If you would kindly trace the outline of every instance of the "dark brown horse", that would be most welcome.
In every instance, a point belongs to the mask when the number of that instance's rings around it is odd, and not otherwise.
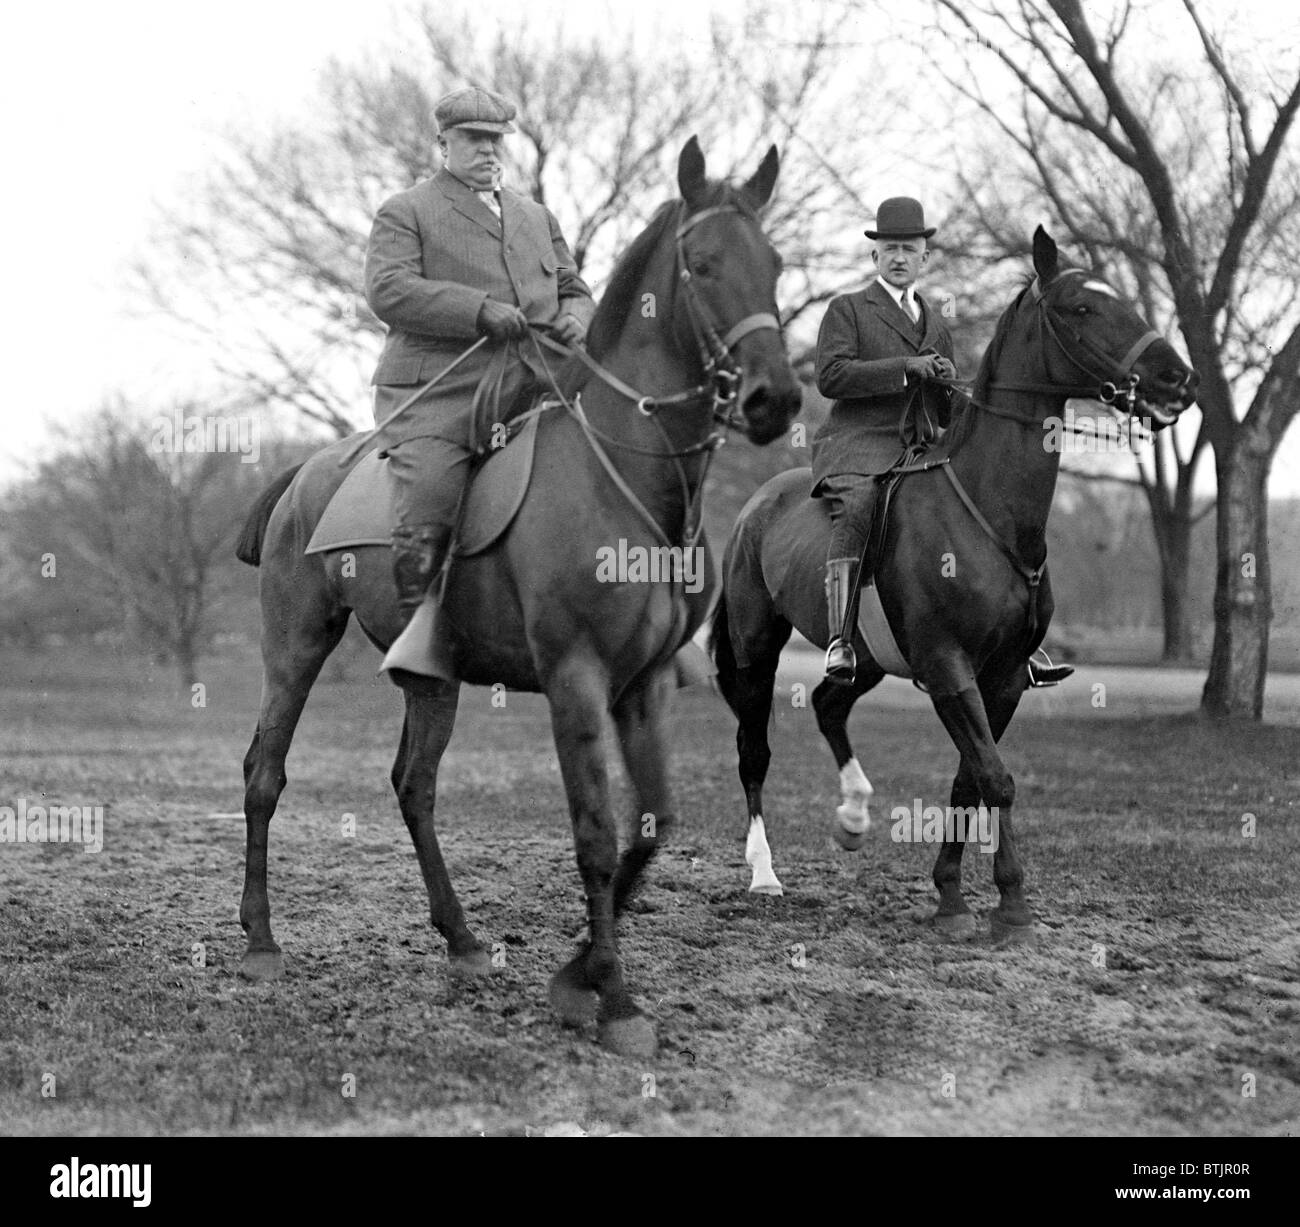
[[[771,195],[779,165],[774,146],[751,180],[738,189],[705,178],[704,158],[693,137],[678,160],[680,199],[664,205],[619,263],[591,327],[588,349],[601,371],[572,360],[556,374],[566,402],[539,417],[533,475],[524,502],[504,536],[486,552],[452,564],[439,613],[461,680],[547,694],[588,911],[589,939],[551,982],[551,999],[567,1022],[598,1019],[601,1043],[626,1055],[649,1055],[655,1048],[654,1030],[625,987],[616,939],[615,920],[673,821],[665,715],[676,652],[704,621],[715,589],[712,563],[701,553],[703,586],[660,577],[660,582],[611,582],[600,561],[668,548],[697,549],[698,501],[720,407],[739,410],[738,427],[758,445],[783,435],[800,405],[800,389],[788,361],[773,296],[780,263],[755,216]],[[267,490],[247,525],[240,556],[260,562],[265,678],[257,730],[245,760],[246,874],[240,917],[249,939],[241,970],[252,979],[279,975],[283,959],[272,935],[266,882],[268,825],[285,782],[284,761],[308,691],[353,613],[374,643],[387,647],[400,630],[388,549],[354,548],[355,574],[344,575],[339,554],[303,554],[314,526],[345,475],[337,463],[351,444],[346,440],[325,449]],[[432,681],[405,691],[406,718],[392,779],[422,867],[434,925],[446,939],[453,970],[479,975],[491,967],[483,944],[468,927],[444,866],[433,824],[438,764],[452,734],[460,683]],[[602,745],[606,715],[612,715],[637,805],[620,857]]]
[[[1033,240],[1035,278],[1003,313],[979,369],[969,401],[926,469],[901,478],[876,571],[880,601],[900,650],[960,753],[933,878],[940,893],[936,926],[951,935],[971,932],[975,923],[961,892],[962,825],[984,805],[995,826],[994,877],[1002,898],[992,920],[996,936],[1012,940],[1033,932],[1011,818],[1016,786],[996,748],[1027,684],[1026,659],[1047,631],[1054,607],[1045,565],[1045,530],[1058,472],[1061,413],[1068,397],[1105,399],[1162,429],[1193,401],[1196,376],[1105,281],[1080,269],[1059,269],[1056,245],[1040,226]],[[827,644],[821,576],[831,522],[820,500],[811,499],[809,470],[782,473],[759,490],[743,510],[723,556],[723,592],[710,633],[720,686],[738,721],[739,772],[748,803],[751,891],[780,893],[762,820],[762,788],[770,760],[767,730],[778,658],[794,627],[820,648]],[[842,800],[833,832],[843,847],[860,848],[868,826],[870,786],[847,739],[846,722],[853,703],[886,675],[857,634],[858,670],[853,686],[824,682],[812,694],[816,719],[840,770]]]

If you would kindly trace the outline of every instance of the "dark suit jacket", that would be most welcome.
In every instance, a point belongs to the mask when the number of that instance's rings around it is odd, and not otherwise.
[[[595,309],[590,290],[577,273],[575,263],[554,216],[542,204],[502,188],[500,220],[469,187],[443,168],[430,179],[387,200],[378,210],[370,235],[365,262],[365,292],[370,308],[390,329],[372,382],[409,388],[423,384],[448,365],[478,337],[477,314],[486,297],[519,306],[531,322],[547,322],[566,312],[589,324]],[[388,432],[388,440],[407,436],[423,419],[423,432],[461,438],[474,390],[500,344],[490,341],[430,393],[428,401],[413,408],[404,429]],[[532,344],[518,344],[514,353],[535,379],[544,378]]]
[[[824,477],[841,474],[875,474],[885,471],[904,448],[899,435],[900,419],[914,392],[915,377],[905,383],[905,359],[930,351],[952,359],[952,338],[935,308],[916,293],[922,307],[923,333],[918,337],[915,324],[876,280],[864,290],[832,298],[822,322],[817,345],[816,376],[819,391],[835,400],[828,418],[813,438],[814,493]],[[951,390],[923,382],[913,414],[917,431],[931,435],[949,423]]]

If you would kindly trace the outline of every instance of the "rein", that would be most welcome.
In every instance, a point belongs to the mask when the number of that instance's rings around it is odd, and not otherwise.
[[[663,544],[672,545],[662,528],[619,472],[601,443],[640,455],[673,461],[683,496],[683,547],[693,548],[703,531],[702,494],[714,453],[725,441],[725,435],[715,430],[702,440],[683,449],[672,450],[671,441],[657,415],[664,408],[697,404],[709,397],[711,418],[725,428],[741,429],[744,425],[734,414],[742,373],[733,353],[734,345],[753,332],[768,329],[780,332],[780,322],[772,313],[754,313],[741,319],[720,336],[694,284],[685,251],[685,236],[699,223],[711,217],[728,214],[748,216],[733,203],[705,208],[687,217],[675,230],[676,279],[683,286],[689,319],[706,380],[697,386],[662,397],[645,395],[603,366],[582,348],[566,346],[547,334],[546,325],[532,325],[529,334],[556,396],[583,431],[584,437],[615,485]],[[608,387],[633,403],[639,414],[651,419],[671,449],[665,452],[636,446],[602,432],[591,423],[581,405],[580,393],[567,399],[546,362],[543,346],[561,355],[575,357]],[[699,454],[705,463],[693,490],[682,460]]]
[[[1039,278],[1035,276],[1029,290],[1039,311],[1040,332],[1044,329],[1071,364],[1096,384],[1019,383],[990,382],[987,390],[1094,399],[1113,406],[1122,401],[1132,420],[1139,377],[1131,370],[1139,358],[1161,336],[1153,330],[1145,331],[1118,362],[1076,333],[1072,337],[1084,357],[1110,369],[1110,379],[1094,370],[1067,345],[1052,319]],[[952,452],[934,461],[921,461],[896,471],[901,474],[941,468],[957,496],[981,529],[997,546],[1029,588],[1028,621],[1025,636],[1030,642],[1038,628],[1038,590],[1047,568],[1046,557],[1037,568],[1026,566],[1012,545],[1003,539],[981,512],[951,466]],[[971,408],[1024,425],[1040,426],[1040,418],[976,399],[969,391],[971,383],[954,379],[933,379],[925,381],[947,387],[965,395]]]

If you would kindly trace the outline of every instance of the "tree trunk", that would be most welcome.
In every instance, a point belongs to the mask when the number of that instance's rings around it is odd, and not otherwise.
[[[1192,524],[1187,517],[1172,520],[1167,526],[1161,556],[1161,582],[1163,633],[1162,661],[1187,663],[1193,660],[1195,647],[1190,619],[1188,594]]]
[[[1214,719],[1244,718],[1262,720],[1272,602],[1267,540],[1267,480],[1273,451],[1266,440],[1242,424],[1236,444],[1224,458],[1215,453],[1218,490],[1216,546],[1217,566],[1214,601],[1215,633],[1209,670],[1201,699],[1201,708]]]

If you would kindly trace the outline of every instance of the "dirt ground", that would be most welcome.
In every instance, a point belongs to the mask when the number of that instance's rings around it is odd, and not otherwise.
[[[1190,714],[1183,680],[1157,671],[1084,669],[1061,689],[1029,697],[1003,743],[1019,789],[1016,818],[1039,935],[1033,945],[994,949],[986,918],[996,902],[989,857],[968,849],[965,887],[981,924],[973,941],[945,943],[931,933],[933,847],[891,841],[892,807],[944,803],[956,756],[923,697],[895,682],[860,703],[849,726],[875,790],[872,834],[860,854],[842,853],[827,836],[838,796],[835,771],[800,692],[811,665],[796,655],[781,678],[766,811],[783,898],[750,897],[731,717],[715,693],[682,691],[674,719],[680,825],[621,932],[628,979],[659,1028],[660,1056],[642,1064],[607,1055],[588,1034],[562,1029],[546,1004],[546,979],[569,956],[584,913],[544,700],[468,689],[442,775],[439,811],[444,853],[471,923],[501,964],[485,983],[453,982],[387,778],[400,720],[400,699],[385,681],[322,682],[308,707],[271,837],[271,903],[288,973],[272,985],[247,985],[235,975],[244,940],[237,918],[243,863],[240,763],[255,718],[257,661],[242,652],[210,664],[202,708],[153,670],[108,656],[1,657],[0,803],[104,805],[104,850],[92,855],[66,845],[0,845],[0,1132],[23,1133],[412,1133],[1294,1135],[1300,1128],[1300,703],[1282,680],[1267,725],[1219,729]]]

